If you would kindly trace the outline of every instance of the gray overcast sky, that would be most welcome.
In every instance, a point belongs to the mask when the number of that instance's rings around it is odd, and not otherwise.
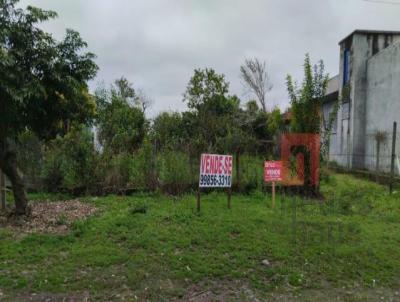
[[[47,9],[55,10],[59,15],[59,19],[47,23],[44,27],[58,38],[62,37],[67,27],[79,31],[89,45],[89,50],[97,55],[97,63],[100,69],[96,79],[90,84],[92,91],[102,80],[108,85],[115,79],[123,75],[137,87],[143,89],[155,102],[150,111],[151,117],[162,110],[182,110],[187,107],[182,101],[182,94],[195,68],[213,67],[218,73],[224,73],[230,84],[230,94],[236,94],[245,102],[249,97],[245,92],[239,78],[239,67],[246,57],[257,57],[266,61],[274,87],[268,97],[269,107],[277,106],[284,108],[289,104],[285,86],[285,78],[288,72],[300,81],[302,77],[302,65],[305,53],[309,52],[314,62],[322,58],[330,75],[338,74],[338,41],[355,29],[400,30],[400,5],[381,4],[355,0],[174,0],[22,0],[20,6],[32,5]]]

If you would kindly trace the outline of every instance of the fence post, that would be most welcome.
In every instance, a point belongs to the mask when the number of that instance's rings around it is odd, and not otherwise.
[[[391,195],[393,191],[394,177],[394,169],[396,153],[396,145],[397,127],[397,122],[394,122],[393,125],[392,144],[391,166],[390,182],[389,189]]]
[[[1,170],[0,171],[0,195],[1,209],[4,210],[5,210],[6,206],[6,194],[5,180],[5,176]]]

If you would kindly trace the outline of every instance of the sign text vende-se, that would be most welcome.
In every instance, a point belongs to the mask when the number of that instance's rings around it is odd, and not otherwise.
[[[267,182],[271,182],[282,181],[282,162],[280,161],[269,161],[264,163],[264,181]]]
[[[231,155],[204,154],[202,154],[200,164],[200,172],[199,187],[231,187],[232,181],[232,165],[233,159]]]

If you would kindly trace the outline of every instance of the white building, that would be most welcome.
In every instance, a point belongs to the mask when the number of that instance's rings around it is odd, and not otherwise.
[[[377,145],[376,134],[380,133],[383,139],[380,145],[380,170],[390,172],[393,121],[400,122],[400,32],[392,31],[380,31],[356,30],[340,42],[340,58],[339,75],[331,79],[328,88],[327,99],[322,110],[326,117],[332,109],[336,99],[341,99],[336,119],[333,126],[329,152],[330,160],[338,163],[339,165],[353,169],[364,169],[375,170],[377,160]],[[400,151],[400,140],[398,139],[396,150]]]

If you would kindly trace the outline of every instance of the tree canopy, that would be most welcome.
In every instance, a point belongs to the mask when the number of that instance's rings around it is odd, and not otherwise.
[[[17,212],[25,213],[26,201],[24,190],[18,176],[15,160],[15,153],[12,148],[10,141],[16,138],[19,133],[28,129],[32,131],[42,138],[48,139],[65,130],[66,124],[75,121],[82,123],[88,123],[95,114],[95,103],[88,91],[87,81],[94,77],[98,68],[94,61],[95,55],[85,51],[87,45],[77,32],[68,29],[63,41],[56,41],[51,35],[40,28],[38,24],[58,16],[55,12],[29,6],[25,10],[16,7],[18,0],[0,0],[0,99],[1,103],[0,110],[1,119],[0,124],[0,167],[9,178],[13,184]]]
[[[304,78],[300,88],[294,82],[290,75],[287,76],[287,87],[290,99],[291,106],[291,110],[293,118],[291,124],[291,131],[299,133],[320,133],[321,127],[321,111],[322,103],[325,97],[329,77],[325,72],[324,65],[322,61],[312,67],[309,55],[307,53],[304,63]]]
[[[97,91],[96,98],[98,105],[97,125],[100,142],[107,152],[115,154],[126,152],[133,152],[139,147],[144,138],[146,123],[144,113],[140,108],[135,106],[137,96],[132,84],[128,82],[124,77],[115,81],[115,85],[111,87],[110,91],[103,89]]]

